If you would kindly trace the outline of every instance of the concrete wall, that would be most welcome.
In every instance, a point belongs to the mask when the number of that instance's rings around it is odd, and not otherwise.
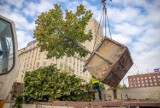
[[[156,87],[152,87],[138,88],[132,88],[117,90],[117,99],[122,100],[129,99],[144,100],[160,100],[160,86]],[[112,90],[108,90],[110,91],[106,91],[105,98],[104,96],[102,97],[106,100],[111,100],[109,101],[113,100],[113,94]]]
[[[74,108],[74,107],[60,106],[55,106],[47,105],[43,105],[29,104],[24,104],[23,103],[22,108]],[[6,103],[3,108],[12,108],[12,105],[14,104]]]

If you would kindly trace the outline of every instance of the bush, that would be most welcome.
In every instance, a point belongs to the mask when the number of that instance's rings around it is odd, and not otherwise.
[[[31,72],[26,72],[26,74],[24,80],[24,91],[22,95],[24,102],[29,103],[31,103],[37,101],[53,101],[57,100],[62,101],[89,101],[93,100],[95,92],[94,91],[92,88],[92,85],[89,83],[87,83],[83,80],[79,78],[78,78],[74,75],[69,74],[69,72],[62,72],[59,70],[54,66],[47,66],[49,67],[39,68]]]

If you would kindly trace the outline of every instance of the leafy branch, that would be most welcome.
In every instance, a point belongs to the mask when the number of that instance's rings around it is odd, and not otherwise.
[[[68,56],[68,57],[76,55],[74,54],[78,54],[82,57],[86,56],[89,53],[81,47],[78,43],[84,43],[87,39],[89,42],[92,38],[92,34],[90,30],[88,33],[84,33],[84,31],[89,20],[91,19],[92,15],[91,11],[85,9],[84,5],[80,4],[81,5],[77,6],[77,10],[74,14],[72,11],[67,10],[66,9],[65,14],[63,17],[63,13],[60,7],[60,5],[56,4],[55,4],[53,9],[52,9],[48,12],[43,13],[40,15],[39,15],[37,21],[36,19],[36,24],[37,24],[36,28],[34,31],[34,35],[38,41],[38,46],[40,46],[42,52],[43,51],[48,51],[48,55],[47,56],[48,58],[52,58],[53,56],[58,58],[64,56]]]

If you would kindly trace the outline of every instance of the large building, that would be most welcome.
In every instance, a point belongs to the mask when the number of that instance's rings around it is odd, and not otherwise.
[[[90,77],[91,77],[89,72],[83,72],[83,68],[86,58],[82,58],[77,56],[71,57],[63,57],[59,59],[54,58],[54,57],[51,59],[47,59],[47,53],[45,50],[44,52],[40,52],[40,48],[37,46],[37,42],[36,40],[29,43],[28,43],[26,47],[20,50],[19,51],[19,73],[17,77],[16,82],[23,82],[23,81],[25,74],[26,71],[31,71],[40,67],[48,66],[51,65],[56,64],[57,68],[61,70],[65,70],[71,72],[71,73],[76,75],[76,76],[86,80],[87,81],[89,81]],[[85,32],[86,34],[90,29],[92,32],[93,38],[91,41],[87,41],[83,44],[88,50],[93,51],[94,45],[95,43],[95,47],[99,44],[100,44],[101,39],[102,41],[103,29],[100,27],[98,27],[99,25],[99,24],[95,19],[91,19],[86,27]],[[98,28],[99,28],[98,33],[97,30]]]
[[[136,75],[128,76],[129,87],[132,88],[148,87],[160,86],[160,72],[151,72],[153,73],[140,74]]]

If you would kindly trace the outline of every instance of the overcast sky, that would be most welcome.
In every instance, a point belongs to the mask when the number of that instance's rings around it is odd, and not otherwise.
[[[138,74],[138,70],[140,74],[141,73],[153,72],[153,69],[160,68],[160,0],[112,0],[112,2],[107,0],[107,5],[108,15],[110,23],[112,36],[113,39],[129,47],[134,64],[130,70],[125,77],[128,75]],[[75,10],[77,5],[81,3],[85,5],[87,9],[91,10],[94,14],[93,17],[100,21],[100,17],[102,8],[101,0],[0,0],[0,14],[5,16],[14,21],[16,25],[17,34],[18,40],[18,45],[19,49],[26,47],[27,43],[33,40],[33,31],[35,27],[35,21],[37,17],[41,12],[45,12],[52,8],[55,3],[61,4],[63,10],[67,9],[70,10]],[[107,32],[107,33],[109,37],[109,33]]]

